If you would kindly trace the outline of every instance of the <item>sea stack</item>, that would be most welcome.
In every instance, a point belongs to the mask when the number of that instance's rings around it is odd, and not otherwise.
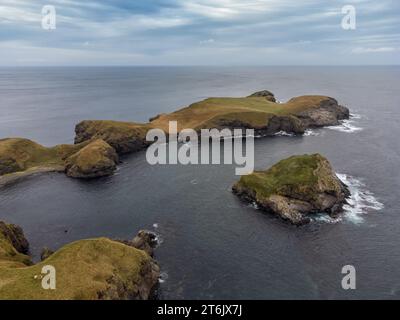
[[[342,210],[343,205],[346,203],[346,199],[350,194],[346,185],[337,177],[328,160],[319,154],[303,155],[293,156],[287,159],[280,161],[269,169],[264,171],[258,171],[243,177],[233,186],[233,192],[245,201],[255,203],[264,211],[273,213],[290,222],[296,225],[301,225],[311,222],[310,215],[317,213],[324,213],[331,216],[339,214]]]

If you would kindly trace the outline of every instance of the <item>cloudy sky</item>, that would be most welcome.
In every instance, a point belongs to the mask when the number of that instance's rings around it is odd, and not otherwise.
[[[307,65],[400,64],[400,0],[158,0],[0,0],[0,65],[215,65]],[[42,9],[43,5],[54,5],[57,15],[55,30],[43,30],[42,25]],[[357,18],[356,30],[343,30],[342,25],[344,5],[352,5],[356,8]]]

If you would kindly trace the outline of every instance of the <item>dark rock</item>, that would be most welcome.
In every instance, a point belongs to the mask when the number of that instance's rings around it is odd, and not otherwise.
[[[9,241],[16,250],[20,253],[24,254],[28,254],[29,250],[29,243],[25,237],[22,228],[16,225],[12,224],[7,224],[1,221],[0,222],[0,233],[5,239]]]
[[[41,257],[41,261],[43,261],[50,257],[50,256],[55,252],[50,249],[46,247],[45,246],[42,250],[40,257]]]
[[[305,127],[317,127],[334,126],[339,124],[340,120],[349,119],[350,114],[349,109],[345,107],[338,104],[337,100],[331,98],[327,98],[321,102],[318,108],[311,108],[307,110],[300,112],[296,115],[303,123]]]
[[[276,99],[273,93],[267,90],[262,90],[264,91],[261,91],[254,93],[248,97],[262,97],[272,102],[276,102]]]
[[[157,237],[153,232],[145,230],[141,230],[134,239],[130,241],[126,240],[116,240],[127,245],[137,248],[137,249],[145,251],[149,256],[153,257],[155,247],[157,246]]]
[[[76,125],[75,130],[76,135],[75,138],[75,144],[77,144],[92,139],[102,139],[115,149],[118,154],[125,154],[143,150],[151,143],[146,141],[146,135],[149,128],[147,125],[127,122],[92,120],[85,120]]]

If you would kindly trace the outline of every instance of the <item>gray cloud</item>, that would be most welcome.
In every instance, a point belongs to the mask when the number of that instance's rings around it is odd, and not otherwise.
[[[0,60],[2,65],[166,65],[170,64],[187,65],[232,64],[236,65],[269,64],[398,64],[400,43],[399,32],[400,5],[394,0],[336,0],[330,1],[318,0],[150,0],[123,1],[119,0],[88,1],[66,0],[38,1],[32,0],[2,0],[0,7]],[[55,5],[57,12],[57,29],[51,31],[41,30],[41,7],[46,4]],[[342,13],[341,8],[347,4],[354,5],[357,11],[357,29],[346,31],[341,28]]]

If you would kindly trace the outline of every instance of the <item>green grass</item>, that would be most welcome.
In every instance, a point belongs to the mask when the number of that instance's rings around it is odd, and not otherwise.
[[[67,164],[71,164],[79,168],[80,172],[88,172],[92,171],[95,166],[113,166],[118,159],[114,149],[104,141],[99,139],[95,140],[68,158],[66,161]]]
[[[250,175],[241,177],[237,187],[255,191],[257,199],[267,198],[272,195],[286,195],[290,193],[294,194],[299,193],[312,195],[315,188],[319,181],[318,170],[321,166],[321,161],[325,161],[325,158],[318,154],[310,155],[293,156],[279,162],[266,171],[257,171]]]
[[[186,128],[203,129],[212,128],[221,121],[225,120],[238,120],[256,128],[266,125],[269,118],[273,115],[291,115],[312,108],[318,107],[322,100],[327,98],[323,96],[304,96],[295,98],[286,103],[277,103],[271,102],[261,97],[233,98],[209,98],[172,113],[162,115],[151,123],[151,127],[161,128],[168,133],[168,121],[178,121],[178,130]]]

